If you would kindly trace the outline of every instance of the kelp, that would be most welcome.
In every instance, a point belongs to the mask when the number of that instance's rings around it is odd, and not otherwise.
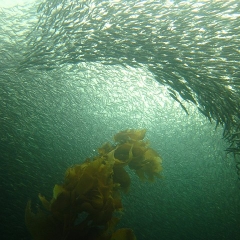
[[[132,240],[137,239],[131,229],[125,228],[114,230],[120,218],[113,213],[121,212],[123,208],[122,204],[120,191],[128,192],[130,187],[130,177],[125,168],[127,166],[136,172],[140,179],[145,180],[153,181],[155,177],[160,177],[160,172],[162,171],[161,158],[154,150],[149,147],[149,142],[143,140],[146,130],[137,130],[129,129],[118,133],[114,136],[115,144],[106,143],[98,149],[98,155],[91,159],[86,159],[83,163],[74,165],[66,170],[64,183],[61,185],[56,184],[53,189],[53,194],[52,198],[49,202],[43,195],[39,194],[39,198],[42,204],[42,209],[39,208],[35,215],[31,209],[31,201],[28,202],[25,212],[25,222],[34,240],[51,240],[55,239],[64,240],[92,239],[97,240],[118,240],[127,239]]]

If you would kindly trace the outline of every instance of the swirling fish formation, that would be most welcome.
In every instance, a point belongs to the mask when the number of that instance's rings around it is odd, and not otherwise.
[[[160,1],[146,0],[141,1],[131,0],[114,1],[100,0],[55,0],[42,2],[37,9],[37,19],[33,18],[36,14],[31,12],[32,21],[28,22],[29,30],[24,39],[26,46],[22,49],[17,49],[21,54],[16,61],[16,70],[23,71],[32,68],[44,71],[52,70],[57,66],[67,63],[73,64],[83,62],[97,62],[108,65],[118,65],[135,67],[144,66],[151,72],[159,83],[167,86],[170,96],[177,101],[186,112],[184,101],[192,103],[211,121],[216,122],[216,126],[221,125],[225,127],[223,135],[232,145],[226,150],[236,155],[240,154],[239,142],[240,114],[240,47],[240,2],[236,0],[225,1],[221,0]],[[7,51],[3,54],[9,59],[13,59]]]

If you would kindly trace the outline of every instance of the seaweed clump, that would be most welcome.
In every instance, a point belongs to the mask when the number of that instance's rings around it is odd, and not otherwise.
[[[161,168],[161,158],[153,149],[149,148],[149,143],[142,140],[147,130],[135,130],[129,129],[118,133],[114,136],[115,144],[105,143],[102,147],[98,149],[98,155],[92,159],[87,159],[82,164],[78,164],[67,169],[65,175],[65,179],[63,184],[54,186],[52,199],[49,201],[39,193],[39,198],[43,206],[43,210],[39,208],[37,214],[33,213],[31,209],[31,201],[28,202],[25,212],[25,222],[34,240],[51,240],[56,239],[63,240],[79,240],[77,239],[92,240],[134,240],[136,238],[132,230],[128,228],[114,230],[119,219],[114,213],[123,209],[120,191],[128,192],[130,185],[130,178],[124,167],[128,165],[142,180],[154,181],[154,177],[160,177]]]

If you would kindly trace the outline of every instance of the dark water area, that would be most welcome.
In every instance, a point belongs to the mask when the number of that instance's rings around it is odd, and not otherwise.
[[[171,1],[162,1],[158,3],[151,1],[118,1],[68,1],[50,1],[11,8],[1,9],[0,22],[0,187],[0,239],[5,240],[27,240],[32,239],[25,224],[25,210],[27,203],[31,198],[33,213],[41,204],[37,194],[43,194],[49,201],[52,197],[54,184],[63,184],[66,169],[75,164],[83,163],[86,158],[96,156],[98,148],[108,141],[113,142],[113,135],[124,129],[147,129],[146,138],[162,158],[163,169],[161,178],[153,182],[141,181],[134,172],[127,168],[131,181],[130,191],[126,194],[122,194],[123,212],[117,228],[132,228],[138,240],[150,239],[155,240],[240,240],[240,185],[236,165],[239,160],[239,61],[240,30],[238,25],[240,14],[238,1],[228,1],[232,4],[221,1]],[[212,25],[211,18],[204,9],[207,5],[212,12]],[[236,156],[225,151],[232,142],[231,150]],[[223,138],[223,133],[227,128],[228,136]],[[192,18],[192,24],[182,24]],[[158,42],[156,36],[166,39]],[[70,22],[78,16],[75,23]]]

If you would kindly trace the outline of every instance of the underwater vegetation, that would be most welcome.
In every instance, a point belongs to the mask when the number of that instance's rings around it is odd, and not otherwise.
[[[158,153],[149,147],[149,142],[143,141],[146,131],[145,129],[139,130],[129,129],[118,133],[114,137],[115,144],[106,143],[98,149],[98,155],[91,159],[87,158],[83,163],[74,165],[66,170],[64,183],[61,185],[56,184],[53,189],[53,197],[49,202],[43,195],[39,194],[39,198],[42,204],[42,208],[39,207],[36,214],[31,211],[31,201],[28,201],[25,212],[25,219],[26,225],[34,240],[46,240],[61,239],[68,240],[83,239],[88,240],[92,239],[111,240],[134,240],[136,238],[132,230],[128,228],[114,230],[120,218],[116,213],[122,211],[123,207],[121,199],[121,191],[128,192],[130,185],[130,177],[124,167],[128,166],[143,180],[153,181],[155,177],[160,177],[160,172],[162,171],[161,158]]]

